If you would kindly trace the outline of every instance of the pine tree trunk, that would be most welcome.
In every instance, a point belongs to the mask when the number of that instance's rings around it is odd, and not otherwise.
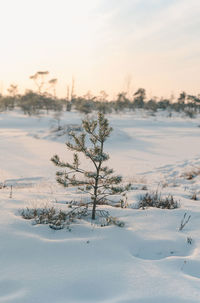
[[[92,216],[92,220],[95,220],[96,208],[96,196],[93,202]]]
[[[95,220],[96,207],[97,201],[97,191],[98,187],[99,175],[99,169],[97,169],[97,175],[95,180],[94,195],[93,203],[92,216],[92,220]]]
[[[98,187],[99,177],[99,173],[101,165],[101,162],[100,162],[98,167],[97,170],[97,174],[95,180],[94,195],[93,203],[92,216],[92,220],[95,220],[96,207],[97,201],[97,193]]]
[[[92,220],[95,220],[96,208],[97,203],[98,191],[99,176],[102,163],[102,161],[100,161],[96,171],[97,173],[95,180],[94,195],[93,205],[92,214]],[[102,156],[103,152],[104,141],[102,139],[101,143],[101,147],[100,156]]]

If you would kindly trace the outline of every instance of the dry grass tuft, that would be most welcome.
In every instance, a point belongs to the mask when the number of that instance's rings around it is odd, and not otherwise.
[[[176,201],[172,195],[166,196],[168,197],[163,197],[160,195],[162,194],[157,191],[155,192],[147,192],[145,195],[141,196],[138,204],[138,208],[140,208],[144,209],[148,207],[154,207],[164,209],[175,209],[179,207],[179,203]]]

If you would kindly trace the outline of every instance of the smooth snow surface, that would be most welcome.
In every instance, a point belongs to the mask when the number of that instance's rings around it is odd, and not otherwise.
[[[126,181],[132,182],[133,190],[128,193],[129,208],[124,209],[108,206],[101,206],[115,216],[126,223],[124,229],[114,226],[102,227],[83,221],[73,224],[70,232],[65,229],[56,232],[45,225],[33,225],[31,221],[22,219],[18,211],[23,208],[50,205],[67,209],[66,201],[86,198],[74,189],[65,190],[55,183],[55,168],[49,159],[55,154],[59,154],[63,159],[70,159],[72,155],[65,147],[66,136],[56,136],[51,127],[56,124],[52,116],[28,117],[16,112],[0,113],[0,182],[8,186],[0,190],[1,199],[0,213],[0,302],[25,303],[90,303],[200,303],[200,175],[188,180],[184,174],[200,169],[200,136],[199,119],[189,119],[181,116],[167,117],[167,113],[159,113],[152,117],[142,112],[119,115],[109,115],[108,118],[114,130],[105,147],[111,156],[108,165],[123,175]],[[152,190],[161,191],[163,195],[172,194],[180,204],[180,208],[173,210],[165,210],[153,208],[142,210],[135,209],[141,195]],[[83,117],[76,113],[64,113],[61,119],[61,125],[78,125]],[[178,230],[184,214],[191,215],[191,219],[182,231]],[[10,199],[10,185],[14,186],[12,197]],[[190,199],[195,192],[197,196],[197,201]],[[82,158],[82,165],[87,168],[87,162]],[[193,240],[190,245],[188,238]]]

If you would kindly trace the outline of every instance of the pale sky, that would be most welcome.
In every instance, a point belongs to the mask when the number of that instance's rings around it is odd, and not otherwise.
[[[22,93],[26,87],[33,90],[34,86],[29,76],[40,70],[48,70],[50,74],[49,79],[58,78],[57,92],[59,96],[66,96],[67,84],[71,83],[72,75],[75,79],[75,93],[83,94],[90,90],[93,94],[98,94],[102,90],[107,91],[111,96],[120,91],[129,90],[130,94],[140,87],[145,87],[149,95],[169,96],[173,93],[177,94],[183,90],[191,94],[200,94],[200,0],[0,0],[0,35],[1,39],[0,50],[0,89],[4,94],[10,83],[18,84]]]

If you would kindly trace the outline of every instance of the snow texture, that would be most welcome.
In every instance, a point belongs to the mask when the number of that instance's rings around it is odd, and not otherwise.
[[[88,197],[74,188],[64,189],[55,183],[55,168],[49,160],[55,154],[59,154],[63,159],[72,160],[72,154],[63,143],[67,140],[67,134],[58,137],[52,130],[53,116],[28,117],[16,112],[0,113],[0,182],[1,186],[0,219],[0,302],[25,303],[99,303],[200,303],[200,215],[200,178],[198,174],[191,179],[186,178],[187,173],[200,169],[200,138],[199,118],[190,119],[176,115],[169,118],[166,113],[159,113],[154,116],[148,116],[142,112],[107,116],[114,130],[106,144],[106,151],[111,155],[107,165],[114,168],[115,172],[123,175],[125,180],[132,183],[132,189],[128,194],[129,207],[124,209],[108,206],[100,206],[125,223],[125,227],[121,228],[114,226],[101,227],[84,220],[72,224],[70,233],[67,229],[56,231],[51,229],[46,225],[33,225],[31,220],[24,220],[20,215],[19,210],[28,207],[54,206],[64,210],[68,207],[66,202],[79,199],[84,202]],[[136,208],[141,195],[157,189],[164,195],[172,194],[180,204],[180,208],[173,210],[151,208],[143,210]],[[77,113],[73,112],[62,115],[61,125],[78,125],[82,117]],[[181,221],[185,213],[192,217],[183,229],[179,231]],[[87,167],[87,160],[82,158],[82,165]],[[190,199],[195,192],[198,200]]]

